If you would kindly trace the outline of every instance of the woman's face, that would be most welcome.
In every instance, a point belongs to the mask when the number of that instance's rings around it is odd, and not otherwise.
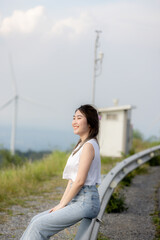
[[[75,134],[80,136],[80,137],[82,141],[86,139],[88,137],[90,129],[90,127],[87,122],[87,120],[84,114],[82,114],[78,109],[73,117],[72,126]]]

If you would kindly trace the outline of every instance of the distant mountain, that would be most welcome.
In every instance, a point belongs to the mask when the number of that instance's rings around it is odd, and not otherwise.
[[[39,151],[47,150],[51,151],[56,149],[64,151],[71,149],[71,145],[76,143],[78,138],[74,135],[72,131],[65,131],[49,129],[42,128],[28,127],[18,127],[17,131],[16,140],[16,149],[22,151],[26,151],[30,150]],[[11,127],[5,126],[0,126],[0,145],[4,148],[9,149],[10,147]]]

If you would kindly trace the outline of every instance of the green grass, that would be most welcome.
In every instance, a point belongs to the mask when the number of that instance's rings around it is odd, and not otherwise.
[[[156,141],[158,142],[153,142],[143,141],[140,139],[133,139],[132,148],[135,153],[139,152],[144,150],[155,146],[160,145],[160,142]]]
[[[103,235],[103,234],[99,232],[98,235],[98,236],[97,240],[111,240],[109,238]]]
[[[156,230],[155,236],[154,240],[160,240],[160,218],[159,203],[159,196],[158,198],[159,193],[158,192],[160,188],[160,184],[159,183],[156,187],[155,192],[155,199],[154,197],[155,201],[155,207],[154,212],[150,214],[152,216],[152,220],[155,226]]]
[[[16,166],[0,170],[0,209],[3,209],[5,206],[15,204],[23,204],[23,199],[21,198],[31,195],[40,194],[47,191],[52,190],[58,183],[61,184],[60,177],[62,174],[63,169],[66,163],[68,156],[68,154],[61,152],[56,151],[42,160],[36,161],[32,163],[27,161],[23,166]]]
[[[51,154],[45,157],[44,159],[35,161],[34,162],[26,161],[22,164],[18,165],[14,165],[13,163],[9,165],[5,168],[0,169],[0,210],[4,210],[10,205],[17,204],[25,206],[25,200],[31,195],[40,195],[44,193],[54,192],[54,188],[58,186],[64,186],[67,181],[62,180],[62,173],[67,160],[69,154],[64,152],[55,151]],[[119,162],[123,160],[126,157],[121,158],[101,157],[102,167],[102,174],[106,174]],[[133,141],[133,152],[136,152],[146,148],[147,147],[151,147],[152,143],[147,143],[137,139]],[[127,182],[131,180],[133,173],[128,176]],[[13,160],[9,154],[9,161]],[[58,198],[60,196],[54,196]]]
[[[69,154],[64,152],[55,151],[43,159],[39,160],[33,162],[27,161],[22,165],[18,166],[11,165],[10,167],[4,168],[0,170],[0,211],[7,211],[7,207],[11,205],[16,205],[27,206],[26,201],[30,195],[45,195],[42,193],[47,193],[52,192],[54,195],[54,188],[58,186],[64,186],[66,183],[66,181],[62,180],[62,173],[67,160]],[[102,173],[107,173],[117,162],[122,159],[116,159],[112,158],[102,157]],[[57,200],[60,196],[56,195],[55,197]]]
[[[103,174],[107,174],[116,164],[124,159],[125,158],[119,158],[107,157],[103,157],[102,155],[101,160],[102,169],[101,173]]]

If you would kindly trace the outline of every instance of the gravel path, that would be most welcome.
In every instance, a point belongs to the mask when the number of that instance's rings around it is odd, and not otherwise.
[[[134,178],[130,187],[126,187],[123,191],[124,195],[126,199],[125,201],[127,205],[128,209],[127,211],[119,214],[104,214],[103,219],[103,224],[100,228],[100,232],[104,234],[107,237],[112,240],[153,240],[155,236],[155,228],[152,222],[152,216],[149,215],[154,212],[155,208],[155,191],[157,187],[160,188],[160,167],[150,167],[148,173],[143,175],[138,175]]]
[[[151,167],[148,174],[142,175],[138,175],[133,179],[133,183],[129,188],[125,188],[123,191],[126,197],[126,203],[129,209],[125,212],[120,214],[104,214],[103,220],[104,224],[100,228],[100,232],[112,240],[150,240],[154,239],[155,231],[154,225],[152,223],[152,217],[149,215],[154,212],[155,202],[154,198],[155,196],[155,187],[160,186],[160,167]],[[54,206],[58,202],[48,197],[51,196],[46,194],[45,198],[41,196],[31,197],[27,202],[27,207],[16,206],[12,206],[10,209],[13,211],[12,215],[5,215],[6,221],[2,224],[0,224],[0,240],[19,240],[28,223],[33,216],[38,213]],[[78,224],[59,233],[50,239],[55,240],[69,240],[74,239],[77,230]],[[63,188],[57,188],[56,193],[60,194],[63,190]],[[0,217],[4,215],[4,213],[0,213]]]
[[[36,215],[36,214],[51,208],[57,204],[58,200],[57,201],[53,200],[54,196],[51,197],[51,194],[45,194],[45,196],[32,196],[26,201],[27,207],[23,207],[16,205],[17,206],[12,206],[9,210],[13,211],[14,212],[10,215],[5,215],[6,219],[6,221],[2,224],[0,224],[0,240],[19,240],[28,224],[32,217]],[[65,230],[60,232],[50,239],[53,240],[72,240],[76,234],[77,230],[77,228],[79,224],[76,224],[76,225],[66,229]],[[58,187],[55,191],[57,195],[61,195],[64,191],[63,187]],[[0,216],[4,215],[4,213],[0,213]],[[30,240],[32,239],[27,239]]]

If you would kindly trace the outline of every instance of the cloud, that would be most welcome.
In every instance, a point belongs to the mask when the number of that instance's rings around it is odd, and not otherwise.
[[[154,4],[150,7],[146,4],[135,2],[120,1],[122,2],[107,3],[100,5],[84,8],[73,9],[74,14],[66,16],[68,17],[58,19],[54,18],[54,9],[52,13],[52,17],[46,12],[44,12],[44,6],[38,6],[25,11],[15,10],[11,16],[5,18],[0,21],[0,35],[8,35],[14,33],[31,34],[34,32],[38,32],[47,39],[57,37],[62,39],[67,38],[71,40],[82,38],[86,35],[89,35],[97,29],[103,31],[103,38],[107,41],[113,44],[121,44],[153,46],[159,47],[160,35],[158,30],[160,26],[160,21],[159,8],[156,8]]]
[[[97,29],[103,31],[103,38],[113,44],[124,44],[152,46],[159,46],[160,36],[158,29],[160,26],[160,19],[159,10],[154,5],[150,7],[146,4],[137,3],[132,2],[120,1],[122,2],[109,3],[102,5],[90,7],[86,9],[80,8],[76,15],[77,16],[73,16],[55,21],[50,32],[53,37],[56,36],[68,38],[72,39],[83,35],[86,33],[91,33]]]
[[[42,6],[37,6],[37,7],[30,9],[26,11],[19,10],[15,10],[11,16],[3,19],[0,24],[0,34],[3,35],[8,35],[8,34],[16,32],[17,33],[29,33],[33,32],[40,21],[43,17],[44,13],[44,7]]]
[[[80,13],[79,17],[70,17],[56,21],[53,25],[51,30],[51,34],[61,36],[59,35],[64,35],[64,34],[69,37],[73,38],[74,36],[78,36],[84,33],[93,25],[93,21],[89,14],[84,12],[83,12],[81,13]]]

